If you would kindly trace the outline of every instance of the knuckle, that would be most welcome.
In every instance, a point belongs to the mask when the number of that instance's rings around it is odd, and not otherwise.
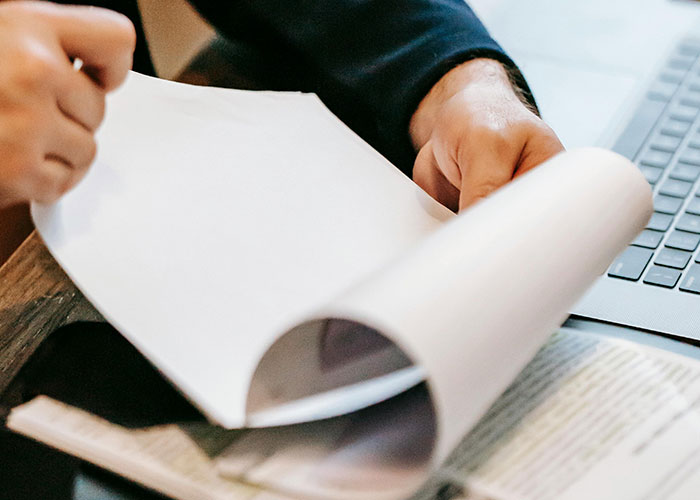
[[[41,186],[39,187],[35,196],[37,200],[43,203],[51,203],[56,201],[66,192],[71,188],[72,184],[71,176],[67,165],[63,165],[62,162],[54,160],[57,164],[52,167],[54,170],[51,175],[45,175],[41,182]],[[59,171],[54,169],[60,169]]]
[[[113,43],[112,47],[118,50],[123,50],[133,52],[137,39],[137,32],[131,20],[125,15],[110,10],[102,9],[93,9],[94,14],[105,17],[102,18],[105,22],[104,26],[109,30],[110,36]]]
[[[19,85],[30,90],[35,90],[46,87],[56,82],[60,74],[59,66],[53,57],[46,51],[26,45],[17,49],[16,58],[20,60],[15,69],[15,78]]]
[[[512,141],[512,137],[515,131],[513,124],[508,118],[497,113],[489,111],[481,110],[470,112],[463,110],[453,111],[452,116],[447,116],[445,122],[453,125],[449,127],[449,131],[450,139],[459,141],[466,138],[476,146],[490,145],[499,147],[503,147]]]
[[[123,42],[131,54],[134,50],[137,42],[137,33],[135,28],[132,22],[126,17],[122,15],[123,21],[123,25],[122,32]]]
[[[545,146],[549,149],[554,150],[563,150],[563,146],[554,130],[546,123],[539,119],[534,123],[532,125],[530,131],[530,137],[536,140],[539,145]]]
[[[23,55],[24,69],[27,73],[32,75],[36,79],[42,79],[45,77],[52,77],[57,71],[57,66],[53,58],[46,52],[37,48],[29,47],[23,49]]]
[[[544,122],[543,121],[541,125],[542,129],[542,135],[546,137],[556,143],[560,145],[561,145],[559,138],[554,130],[548,125]]]
[[[76,73],[73,77],[67,80],[65,86],[59,90],[60,94],[58,100],[61,111],[75,121],[79,122],[82,126],[92,132],[96,130],[102,122],[104,118],[106,105],[105,100],[106,93],[94,82],[87,75],[80,73]]]
[[[524,120],[524,124],[523,126],[533,133],[544,134],[554,134],[553,130],[549,126],[548,124],[538,117],[533,115],[530,119]]]
[[[96,157],[97,151],[97,145],[94,138],[91,134],[90,136],[81,140],[76,146],[79,146],[78,152],[71,159],[71,165],[73,169],[82,171],[87,169]]]
[[[504,123],[500,120],[493,119],[489,119],[475,125],[472,132],[476,141],[486,144],[490,144],[497,149],[502,149],[511,143],[512,130]]]

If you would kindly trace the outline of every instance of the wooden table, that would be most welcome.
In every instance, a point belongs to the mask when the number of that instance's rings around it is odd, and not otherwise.
[[[35,230],[25,241],[6,263],[0,269],[0,395],[4,392],[10,382],[35,350],[50,333],[65,325],[80,321],[105,321],[102,317],[84,297],[51,256]]]

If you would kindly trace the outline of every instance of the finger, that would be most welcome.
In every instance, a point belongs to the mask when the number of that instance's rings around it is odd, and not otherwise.
[[[79,71],[70,71],[58,93],[57,104],[62,113],[67,117],[81,125],[89,131],[94,131],[103,120],[105,108],[105,91],[100,87],[88,76],[84,73]]]
[[[464,152],[458,160],[460,169],[462,173],[459,203],[459,211],[463,210],[491,193],[511,180],[515,169],[520,151],[512,147],[504,148],[492,142],[485,142],[479,141],[472,144],[479,144],[479,148],[461,148]]]
[[[514,178],[532,169],[551,158],[559,153],[564,151],[564,147],[556,135],[552,130],[545,126],[544,130],[538,133],[528,141],[528,143],[524,149],[518,166],[515,172]]]
[[[60,114],[55,127],[46,144],[46,154],[54,158],[61,159],[72,168],[76,170],[85,170],[91,163],[96,153],[96,143],[93,134],[74,121]]]
[[[48,154],[47,157],[41,162],[32,178],[32,184],[29,199],[41,203],[50,203],[54,202],[74,185],[80,178],[79,173],[68,165],[65,161],[57,157]]]
[[[432,141],[428,141],[420,150],[414,163],[413,176],[414,182],[433,198],[455,212],[458,208],[459,194],[459,190],[449,182],[439,168],[434,154]]]
[[[102,8],[77,6],[65,7],[42,3],[39,7],[44,15],[48,17],[56,31],[63,49],[71,59],[78,58],[84,62],[83,70],[107,91],[114,89],[123,81],[131,67],[136,38],[134,27],[126,17],[118,13]]]

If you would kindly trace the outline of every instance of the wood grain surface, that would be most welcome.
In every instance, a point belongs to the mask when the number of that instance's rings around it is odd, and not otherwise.
[[[104,321],[101,316],[84,297],[62,270],[50,254],[35,230],[0,269],[0,395],[5,389],[11,380],[40,344],[50,333],[63,326],[79,321]]]

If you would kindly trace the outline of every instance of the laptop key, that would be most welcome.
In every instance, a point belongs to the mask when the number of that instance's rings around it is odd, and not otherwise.
[[[696,77],[697,78],[692,78],[689,82],[688,88],[692,91],[700,91],[700,79]]]
[[[659,81],[671,83],[679,84],[683,81],[686,71],[680,70],[669,69],[667,68],[661,72],[661,73],[658,77]]]
[[[666,167],[671,160],[672,154],[667,152],[655,150],[652,149],[646,152],[641,156],[640,163],[644,165],[660,168]]]
[[[678,269],[685,269],[693,253],[669,248],[662,248],[658,254],[654,262],[655,264]]]
[[[698,109],[693,107],[686,106],[678,104],[672,107],[669,113],[670,117],[676,120],[692,123],[695,119],[698,113]]]
[[[654,185],[659,180],[663,173],[664,169],[645,165],[641,165],[639,168],[649,184]]]
[[[683,163],[679,163],[672,169],[669,175],[670,178],[691,182],[695,182],[700,175],[700,166],[696,166]]]
[[[674,153],[678,148],[680,146],[681,140],[680,138],[668,135],[663,134],[659,134],[654,137],[650,143],[650,147],[653,149],[670,153]],[[698,136],[698,144],[700,144],[700,136]]]
[[[666,241],[664,246],[671,248],[693,252],[697,247],[700,242],[700,235],[676,230],[674,230]]]
[[[681,291],[700,294],[700,265],[696,264],[692,264],[688,270],[679,288]]]
[[[696,92],[688,92],[684,93],[679,102],[684,105],[689,106],[696,108],[700,108],[700,93]]]
[[[678,198],[685,198],[688,194],[692,187],[692,183],[673,179],[667,179],[661,186],[659,192],[660,194]]]
[[[700,234],[700,216],[690,214],[686,213],[687,214],[683,214],[677,222],[675,228],[679,230]]]
[[[664,231],[668,230],[673,219],[673,216],[666,214],[654,212],[651,217],[647,225],[646,229],[649,229],[657,231]],[[700,199],[697,201],[700,202]]]
[[[647,99],[665,103],[670,101],[678,88],[678,84],[676,83],[665,81],[656,81],[651,86],[647,93]]]
[[[700,148],[700,132],[695,132],[691,137],[688,143],[688,146],[694,148]]]
[[[654,199],[654,210],[657,212],[674,215],[678,212],[684,200],[661,195],[657,195]]]
[[[634,281],[636,281],[640,278],[653,254],[653,250],[631,246],[626,249],[623,253],[618,256],[611,266],[608,272],[608,276]]]
[[[664,233],[656,231],[645,229],[639,234],[631,244],[635,246],[643,247],[652,249],[656,249],[663,238]]]
[[[693,165],[700,166],[700,149],[690,147],[692,148],[686,148],[681,154],[679,158],[679,162]]]
[[[691,200],[686,208],[686,212],[695,215],[700,215],[700,198],[695,197],[691,199]]]
[[[675,55],[668,61],[667,66],[672,69],[677,70],[683,71],[683,73],[687,72],[693,65],[696,58],[691,56]]]
[[[676,49],[678,54],[689,57],[693,57],[697,58],[700,54],[700,41],[692,39],[688,39],[681,42]]]
[[[677,283],[681,275],[681,271],[665,267],[654,265],[648,272],[643,281],[645,284],[649,284],[669,288],[673,288]]]
[[[691,124],[687,122],[670,119],[664,122],[661,127],[661,131],[663,134],[670,135],[681,138],[685,137],[689,129]]]

